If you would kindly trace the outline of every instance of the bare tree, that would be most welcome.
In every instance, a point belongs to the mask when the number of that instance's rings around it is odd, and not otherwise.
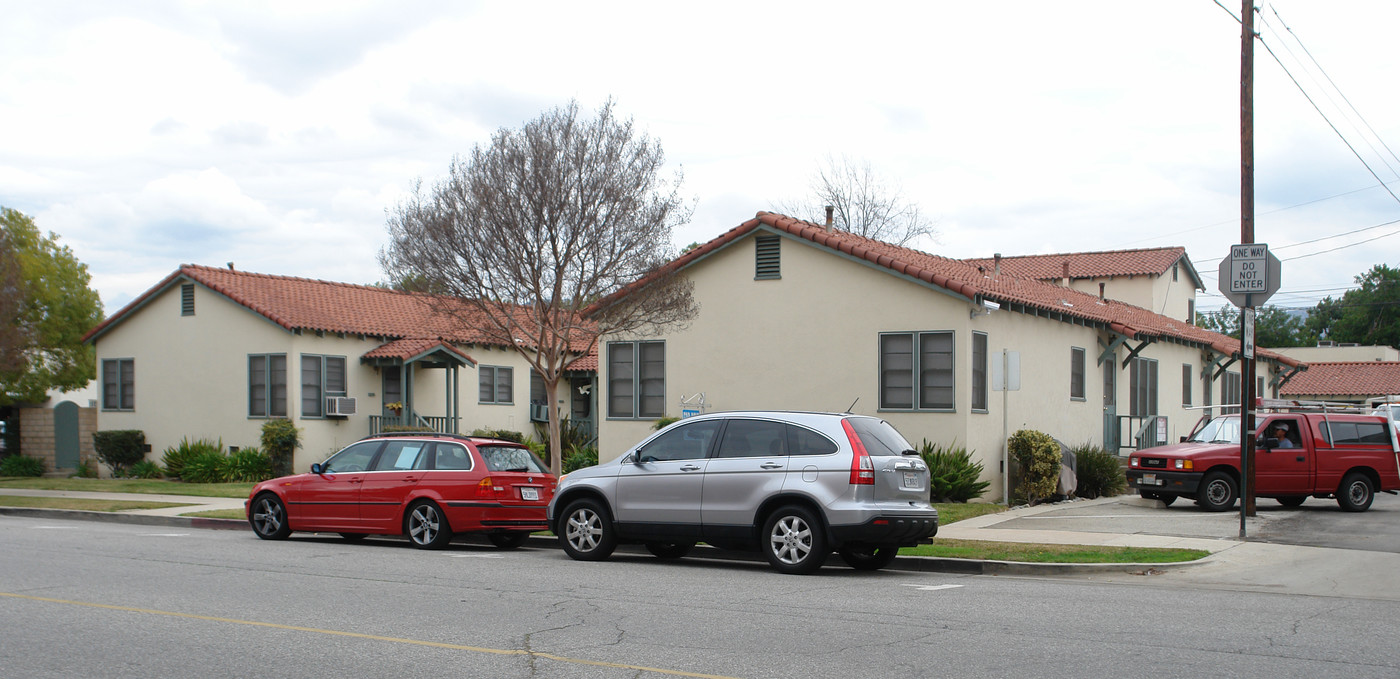
[[[548,426],[552,472],[561,472],[560,423],[554,395],[566,364],[594,347],[599,334],[630,332],[646,334],[691,320],[697,310],[688,281],[663,265],[672,259],[671,238],[673,228],[687,221],[691,211],[679,196],[680,172],[669,182],[659,176],[665,159],[659,143],[634,129],[632,121],[616,118],[610,98],[592,118],[580,118],[577,101],[546,112],[520,129],[499,129],[488,147],[476,146],[468,158],[455,157],[448,176],[427,191],[419,184],[414,195],[388,214],[390,242],[379,258],[391,282],[409,281],[440,294],[428,297],[437,311],[485,334],[492,342],[513,348],[542,376],[550,401]],[[590,304],[649,274],[655,279],[625,305],[586,319],[581,313]]]
[[[810,198],[797,203],[786,203],[778,208],[784,213],[819,224],[825,221],[824,207],[834,207],[833,222],[834,227],[854,234],[903,246],[922,236],[938,236],[933,221],[923,215],[918,205],[907,200],[899,186],[890,184],[874,172],[868,161],[858,161],[843,155],[839,158],[828,156],[812,181]]]

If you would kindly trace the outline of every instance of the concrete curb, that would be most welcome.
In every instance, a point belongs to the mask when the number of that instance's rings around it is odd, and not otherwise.
[[[931,557],[901,556],[883,570],[981,575],[1022,575],[1029,576],[1107,574],[1142,574],[1150,572],[1164,572],[1203,565],[1213,559],[1213,554],[1196,561],[1160,563],[1113,563],[1091,564],[1018,562]],[[196,529],[235,530],[250,531],[248,523],[242,520],[174,516],[157,516],[128,513],[18,507],[0,507],[0,515],[172,527]],[[748,562],[766,564],[766,560],[759,554],[716,549],[699,545],[687,558]],[[528,543],[533,549],[559,549],[557,537],[533,535]],[[629,554],[648,555],[643,545],[619,545],[618,550]],[[833,556],[827,564],[841,564],[840,556]]]

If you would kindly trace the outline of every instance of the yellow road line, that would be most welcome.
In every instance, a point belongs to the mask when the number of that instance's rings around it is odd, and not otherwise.
[[[700,679],[737,679],[731,677],[625,664],[566,657],[553,654],[516,649],[498,649],[342,631],[184,613],[25,595],[0,591],[0,596],[18,599],[137,613],[208,621],[346,637],[498,655],[530,656],[568,663],[662,674]]]

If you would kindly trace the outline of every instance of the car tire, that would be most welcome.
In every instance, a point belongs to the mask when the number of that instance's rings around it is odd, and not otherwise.
[[[809,574],[818,570],[829,556],[824,526],[814,514],[801,506],[789,505],[780,508],[769,515],[762,528],[760,548],[772,567],[784,574]]]
[[[695,546],[695,542],[649,542],[645,544],[646,549],[657,558],[667,560],[672,560],[679,559],[687,555]]]
[[[1307,496],[1288,496],[1276,498],[1279,503],[1285,507],[1292,508],[1297,508],[1306,502]]]
[[[515,549],[521,547],[528,539],[531,533],[520,531],[515,532],[499,533],[491,533],[487,536],[489,541],[496,547],[502,549]]]
[[[1353,512],[1362,512],[1367,510],[1372,504],[1374,497],[1374,487],[1369,477],[1359,472],[1354,472],[1345,476],[1336,494],[1338,504],[1344,511]]]
[[[404,520],[404,531],[413,546],[420,549],[441,549],[447,546],[452,538],[452,531],[446,518],[435,503],[425,500],[410,506]]]
[[[896,546],[884,546],[854,545],[842,547],[838,553],[846,563],[856,570],[871,571],[878,570],[887,566],[894,561],[900,549]]]
[[[584,561],[600,561],[608,558],[615,549],[617,542],[616,532],[607,513],[596,500],[582,499],[572,502],[563,512],[558,533],[562,549],[573,559]]]
[[[281,499],[271,492],[265,492],[258,495],[252,502],[252,509],[249,514],[249,522],[255,533],[259,538],[269,540],[281,540],[287,538],[291,532],[287,516],[285,505]]]
[[[1230,475],[1220,471],[1215,471],[1207,474],[1203,479],[1198,491],[1197,500],[1199,505],[1207,511],[1218,512],[1226,511],[1234,505],[1238,495],[1238,485]]]
[[[1161,502],[1162,502],[1164,506],[1168,506],[1172,505],[1178,496],[1173,494],[1160,494],[1156,499]]]

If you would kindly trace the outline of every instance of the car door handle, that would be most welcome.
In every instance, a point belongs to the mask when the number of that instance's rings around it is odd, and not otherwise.
[[[684,472],[697,471],[701,469],[700,467],[691,464],[687,464],[680,467],[679,469]]]
[[[412,483],[418,481],[417,477],[406,477],[402,479],[402,482],[407,483]]]
[[[783,467],[783,465],[779,463],[769,461],[761,464],[759,468],[766,469],[778,469]]]
[[[1297,458],[1296,456],[1296,461],[1301,462],[1305,462],[1306,460],[1305,456],[1298,456]]]

